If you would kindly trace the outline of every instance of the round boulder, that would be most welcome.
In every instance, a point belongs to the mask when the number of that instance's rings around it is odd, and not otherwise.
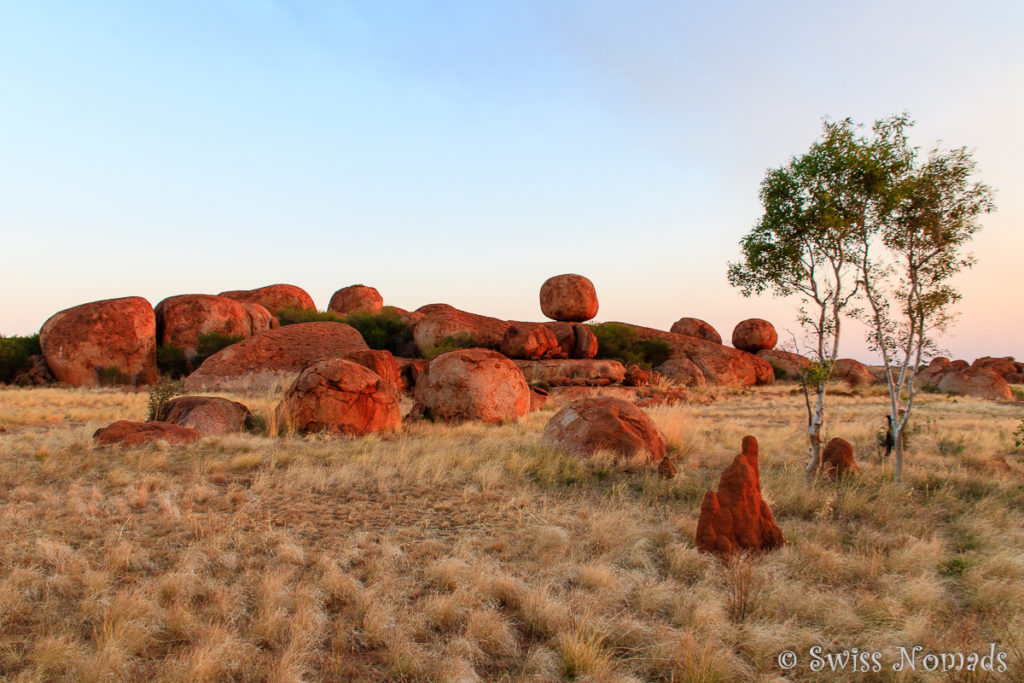
[[[875,378],[866,365],[853,359],[837,359],[833,366],[832,377],[843,381],[852,387],[858,387],[867,386],[875,382]]]
[[[312,298],[306,291],[299,287],[287,284],[275,284],[251,290],[236,290],[223,292],[219,295],[247,303],[254,303],[262,305],[272,314],[277,315],[282,309],[289,308],[316,310],[315,304]]]
[[[530,390],[522,372],[511,360],[493,350],[478,348],[456,350],[442,354],[430,361],[417,379],[414,393],[416,401],[425,416],[446,421],[478,420],[495,423],[519,418],[529,411],[531,403]]]
[[[169,297],[158,303],[155,309],[157,340],[160,345],[173,345],[183,350],[187,358],[194,358],[197,354],[200,336],[214,333],[229,337],[246,338],[252,335],[252,321],[243,304],[227,297],[198,294]]]
[[[573,453],[589,455],[597,451],[610,451],[625,457],[631,457],[639,453],[646,453],[652,462],[658,462],[665,458],[667,450],[666,437],[645,412],[632,403],[615,397],[581,398],[566,405],[547,422],[541,440],[560,446]]]
[[[279,327],[279,320],[263,306],[259,304],[246,302],[240,302],[249,317],[250,323],[250,333],[253,335]]]
[[[1004,378],[992,371],[984,368],[969,367],[958,369],[952,369],[941,377],[938,383],[938,390],[952,394],[992,400],[1012,400],[1013,396],[1011,388]]]
[[[99,429],[94,433],[93,438],[100,445],[136,446],[161,441],[177,445],[195,443],[201,438],[199,432],[191,428],[159,421],[145,422],[138,422],[121,420]]]
[[[334,293],[329,303],[328,310],[341,315],[347,315],[353,313],[379,313],[383,307],[383,298],[375,288],[359,284],[340,289]]]
[[[400,367],[392,353],[386,350],[366,349],[347,354],[346,358],[373,371],[383,379],[393,385],[401,391],[406,384]]]
[[[539,323],[528,323],[514,322],[508,326],[501,342],[501,353],[511,358],[528,359],[539,359],[559,354],[561,349],[559,340],[554,331]]]
[[[301,432],[323,432],[356,436],[383,431],[397,431],[402,423],[398,392],[395,386],[364,366],[350,360],[336,358],[320,362],[304,370],[289,388],[277,409],[277,421]]]
[[[774,348],[778,340],[777,332],[771,323],[765,320],[756,318],[742,321],[734,329],[732,336],[732,343],[735,348],[751,353]]]
[[[156,354],[156,328],[154,311],[148,301],[140,296],[97,301],[77,306],[56,313],[45,322],[40,331],[40,345],[48,366],[58,381],[75,386],[96,386],[104,383],[123,384],[149,384],[157,379]]]
[[[588,278],[575,274],[564,274],[549,278],[543,284],[540,291],[540,303],[543,314],[556,321],[573,322],[584,322],[591,319],[597,314],[599,305],[594,285]]]
[[[722,344],[722,338],[715,328],[705,321],[696,318],[684,317],[675,322],[670,328],[670,332],[689,336],[707,340],[718,344]]]
[[[249,409],[243,404],[220,397],[200,396],[181,396],[168,401],[165,422],[193,429],[205,436],[212,436],[243,432],[251,415]]]

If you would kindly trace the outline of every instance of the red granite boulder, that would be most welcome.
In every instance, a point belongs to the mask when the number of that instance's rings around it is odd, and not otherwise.
[[[163,345],[173,345],[183,350],[187,359],[197,356],[200,335],[217,334],[227,337],[246,338],[252,336],[253,322],[243,303],[226,297],[198,294],[171,296],[158,303],[155,308],[157,343]]]
[[[805,357],[798,354],[776,349],[767,349],[756,352],[758,356],[766,360],[772,365],[776,379],[785,380],[798,380],[811,365],[811,361]]]
[[[565,274],[552,277],[544,282],[540,291],[540,306],[544,315],[556,321],[571,322],[584,322],[593,318],[598,312],[599,304],[593,283],[586,277],[575,274]]]
[[[989,369],[974,367],[951,369],[942,375],[938,382],[937,387],[940,391],[961,396],[971,396],[991,400],[1013,400],[1013,394],[1009,384],[1003,377]]]
[[[93,438],[100,445],[136,446],[163,441],[175,445],[189,444],[197,442],[200,438],[200,433],[196,430],[191,428],[159,421],[147,422],[138,422],[121,420],[99,429],[94,433]]]
[[[530,390],[522,373],[511,360],[492,350],[479,348],[457,350],[442,354],[429,362],[416,381],[414,395],[420,411],[427,417],[450,422],[477,420],[494,423],[518,419],[529,411],[531,403]]]
[[[735,327],[732,336],[732,343],[735,348],[746,352],[753,353],[774,348],[778,339],[777,333],[773,325],[769,321],[754,318],[742,321]]]
[[[220,295],[245,303],[254,303],[259,304],[276,316],[283,308],[293,308],[311,310],[315,311],[316,307],[312,297],[303,289],[293,285],[285,284],[275,284],[251,290],[236,290],[221,292]]]
[[[512,322],[506,329],[501,342],[500,349],[501,353],[510,358],[525,359],[538,359],[560,355],[561,347],[555,333],[545,325],[538,323]]]
[[[707,382],[706,378],[701,370],[693,361],[686,357],[678,357],[669,359],[657,367],[656,371],[661,374],[666,378],[687,387],[700,386],[704,386]]]
[[[413,334],[415,343],[421,353],[438,345],[449,337],[470,339],[475,347],[500,350],[502,341],[510,323],[506,321],[463,311],[446,304],[430,304],[417,309],[409,318],[413,323]]]
[[[383,298],[375,288],[359,284],[340,289],[333,294],[327,309],[340,315],[347,315],[353,313],[379,313],[383,307]]]
[[[323,432],[353,436],[361,436],[375,432],[400,430],[401,420],[398,391],[393,383],[386,381],[370,369],[350,360],[335,358],[317,363],[305,369],[288,389],[277,409],[278,422],[300,432]]]
[[[717,491],[706,493],[702,502],[696,533],[696,545],[699,550],[725,556],[744,551],[763,551],[778,548],[784,544],[784,537],[762,495],[760,483],[757,439],[751,435],[743,438],[742,451],[721,475]]]
[[[580,399],[567,404],[549,420],[543,432],[542,440],[564,448],[570,452],[587,455],[600,451],[609,451],[621,456],[630,457],[639,454],[646,454],[650,462],[659,462],[667,456],[667,439],[650,417],[640,408],[628,401],[611,397],[597,397]]]
[[[695,337],[720,344],[722,343],[722,338],[715,328],[708,323],[700,319],[688,317],[684,317],[674,323],[670,328],[670,332],[674,334],[680,334]]]
[[[349,353],[346,358],[373,371],[383,379],[392,384],[400,391],[405,388],[405,380],[400,367],[394,356],[387,350],[366,349]]]
[[[272,315],[263,305],[246,302],[240,302],[249,317],[250,323],[250,336],[279,327],[279,322],[276,316]]]
[[[833,367],[832,378],[842,380],[852,387],[858,387],[867,386],[875,382],[875,378],[866,365],[853,359],[837,359]]]
[[[98,301],[80,305],[56,313],[45,322],[40,331],[40,345],[48,366],[58,381],[74,386],[95,386],[105,383],[150,384],[157,379],[156,354],[156,326],[153,308],[146,299],[137,296]]]
[[[243,432],[252,414],[245,405],[222,397],[200,396],[181,396],[168,401],[164,422],[194,429],[205,437]]]

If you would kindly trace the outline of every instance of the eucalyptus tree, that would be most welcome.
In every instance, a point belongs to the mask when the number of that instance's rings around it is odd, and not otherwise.
[[[819,467],[828,380],[839,351],[843,319],[859,291],[857,248],[864,244],[864,235],[871,232],[879,198],[888,194],[891,170],[885,166],[886,158],[878,153],[872,140],[863,135],[849,118],[836,122],[825,120],[822,136],[803,154],[792,158],[787,164],[767,171],[759,191],[764,213],[750,232],[741,239],[741,260],[728,266],[728,280],[747,296],[769,292],[779,297],[800,296],[798,321],[805,333],[812,362],[801,378],[807,412],[807,430],[810,452],[805,473],[810,481]]]

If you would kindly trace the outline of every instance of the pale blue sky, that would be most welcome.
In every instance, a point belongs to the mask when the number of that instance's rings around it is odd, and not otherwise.
[[[752,315],[771,319],[782,332],[795,329],[795,302],[743,298],[725,282],[726,262],[738,256],[738,240],[759,217],[758,185],[765,170],[802,151],[819,135],[822,116],[868,121],[906,109],[916,118],[915,143],[973,147],[983,179],[997,189],[999,212],[989,217],[974,246],[980,265],[958,280],[965,295],[961,322],[944,343],[957,356],[1024,354],[1020,288],[1024,134],[1021,130],[1024,16],[1019,3],[880,2],[834,3],[526,2],[224,2],[0,2],[0,224],[4,247],[0,333],[31,333],[58,309],[101,298],[140,294],[154,303],[169,295],[291,283],[305,287],[322,309],[335,289],[358,282],[378,287],[387,303],[409,308],[438,301],[505,318],[541,319],[536,293],[548,275],[578,271],[594,280],[601,302],[600,320],[620,319],[665,328],[684,314],[705,318],[728,336],[735,322]],[[843,351],[868,360],[859,330],[850,329]]]

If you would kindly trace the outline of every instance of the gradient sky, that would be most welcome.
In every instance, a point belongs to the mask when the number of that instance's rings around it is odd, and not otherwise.
[[[868,122],[906,109],[916,119],[915,144],[971,147],[983,180],[995,188],[998,212],[987,217],[972,247],[979,265],[958,277],[961,319],[942,344],[956,357],[1024,354],[1024,306],[1021,301],[1024,140],[1024,4],[1007,2],[718,3],[561,1],[362,2],[226,0],[21,2],[0,0],[0,334],[31,334],[55,311],[88,301],[138,294],[155,303],[166,296],[291,283],[307,288],[322,309],[335,289],[358,282],[378,287],[387,303],[411,309],[436,301],[508,319],[541,319],[537,290],[549,275],[578,271],[594,280],[601,303],[598,320],[624,320],[665,329],[681,316],[703,317],[728,337],[736,321],[753,316],[772,319],[784,340],[796,331],[797,301],[743,297],[726,282],[727,261],[739,258],[738,242],[759,217],[758,187],[765,171],[804,151],[819,136],[823,116]],[[869,361],[860,327],[850,326],[842,352]]]

